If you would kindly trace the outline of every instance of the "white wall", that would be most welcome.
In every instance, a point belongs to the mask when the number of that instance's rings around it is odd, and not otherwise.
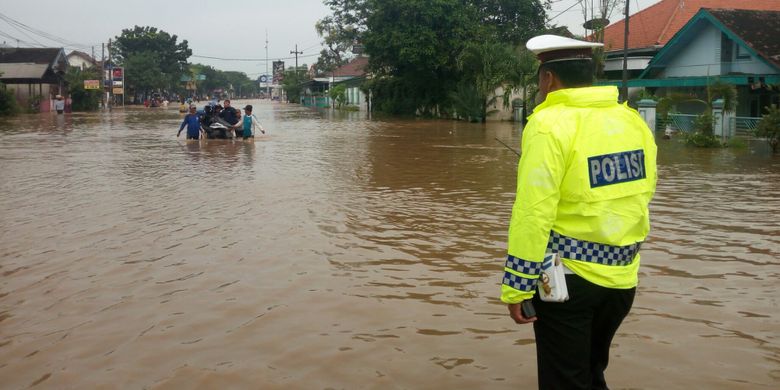
[[[777,72],[757,57],[752,56],[748,59],[733,59],[733,62],[729,63],[724,63],[723,70],[724,74],[731,72],[735,73],[758,74],[772,74]]]
[[[685,46],[677,48],[675,54],[662,73],[659,78],[678,77],[715,76],[721,74],[721,31],[708,23],[701,23],[706,25],[700,31],[695,33],[695,38]]]

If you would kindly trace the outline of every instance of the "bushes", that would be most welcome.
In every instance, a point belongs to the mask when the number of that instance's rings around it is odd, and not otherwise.
[[[684,139],[686,144],[698,147],[707,147],[705,148],[722,147],[724,145],[719,138],[713,135],[713,120],[711,112],[705,112],[694,120],[693,126],[694,132],[684,134]]]
[[[766,108],[767,114],[763,115],[757,126],[755,135],[758,137],[766,138],[774,154],[780,152],[780,108],[774,104]]]
[[[9,116],[17,114],[20,110],[20,109],[14,95],[13,90],[8,90],[5,85],[0,82],[0,116]]]
[[[84,80],[93,79],[100,79],[100,74],[98,70],[94,69],[88,69],[83,71],[79,68],[74,67],[70,67],[65,75],[65,79],[68,85],[72,101],[72,111],[93,111],[99,109],[100,94],[100,90],[88,90],[84,89]]]

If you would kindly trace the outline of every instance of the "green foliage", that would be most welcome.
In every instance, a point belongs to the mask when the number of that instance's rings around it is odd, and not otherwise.
[[[694,120],[693,127],[695,131],[690,133],[683,133],[685,143],[692,146],[709,148],[720,147],[724,146],[721,141],[720,138],[713,135],[713,119],[710,111],[706,111]]]
[[[382,78],[376,78],[366,81],[364,86],[366,91],[371,90],[373,94],[373,98],[372,103],[376,111],[392,115],[398,115],[403,116],[416,114],[417,100],[410,97],[410,95],[418,90],[410,84],[410,81],[399,77],[384,77]]]
[[[11,116],[16,114],[20,111],[20,107],[19,107],[13,92],[13,90],[9,90],[1,81],[0,83],[0,117],[5,116]]]
[[[700,115],[694,120],[693,127],[696,133],[700,133],[707,136],[713,136],[713,119],[711,111],[706,111],[701,115]]]
[[[361,42],[370,59],[370,69],[375,76],[366,86],[372,89],[374,110],[399,115],[423,115],[440,114],[454,104],[462,107],[466,101],[481,100],[481,114],[474,117],[485,118],[487,105],[494,101],[496,87],[505,86],[506,96],[522,87],[531,85],[536,64],[533,56],[522,56],[512,52],[512,47],[518,46],[545,28],[545,0],[402,0],[390,1],[368,0],[323,0],[333,13],[317,23],[316,28],[327,47],[322,53],[317,65],[318,72],[328,71],[347,61],[343,56]],[[476,92],[477,99],[463,95],[469,91]],[[467,87],[464,83],[472,83],[474,88]],[[457,98],[458,102],[449,101]]]
[[[210,66],[199,64],[194,64],[190,66],[189,71],[192,76],[196,76],[198,75],[205,76],[205,80],[200,81],[196,81],[197,92],[201,95],[212,95],[215,89],[226,89],[229,83],[229,81],[225,73]]]
[[[723,145],[718,137],[711,135],[707,135],[697,132],[695,133],[684,133],[684,140],[686,144],[698,147],[711,148],[722,147]]]
[[[408,93],[397,97],[410,101],[409,105],[398,102],[396,108],[407,107],[403,114],[414,114],[418,112],[428,116],[437,110],[438,105],[446,102],[447,95],[454,87],[459,78],[457,62],[458,55],[469,40],[474,38],[476,20],[473,9],[456,0],[399,0],[390,2],[376,1],[367,20],[367,30],[364,35],[365,50],[370,54],[370,66],[378,77],[391,77],[398,78]]]
[[[495,93],[496,89],[509,83],[513,76],[517,76],[516,70],[520,68],[520,63],[518,58],[509,46],[490,42],[470,42],[463,50],[458,60],[458,69],[462,75],[462,82],[474,83],[475,98],[480,101],[480,115],[468,115],[480,117],[484,122],[487,115],[487,106],[495,102],[498,97]],[[459,83],[457,95],[465,91]],[[508,108],[509,100],[505,98],[504,103]],[[510,86],[507,90],[512,91]]]
[[[757,137],[765,138],[772,149],[773,153],[778,153],[780,150],[780,108],[774,104],[769,107],[766,107],[766,114],[763,115],[757,126],[756,133],[755,133]]]
[[[305,75],[299,71],[297,72],[293,69],[286,71],[282,83],[282,87],[287,97],[287,101],[293,103],[300,103],[300,96],[303,89],[301,84],[308,80]]]
[[[125,71],[125,78],[128,85],[133,91],[148,93],[149,91],[163,88],[169,84],[166,76],[163,72],[159,59],[154,52],[145,51],[139,52],[129,53],[124,61]]]
[[[450,93],[450,99],[457,116],[472,122],[483,121],[485,100],[480,94],[475,84],[467,81],[461,81],[457,86],[455,90]]]
[[[69,67],[65,76],[65,80],[68,85],[68,89],[72,100],[71,107],[72,111],[93,111],[98,109],[101,96],[101,90],[88,90],[84,89],[84,80],[100,80],[101,76],[98,70],[93,68],[85,70],[75,67]]]
[[[346,86],[342,84],[334,86],[330,89],[329,94],[330,97],[335,103],[336,108],[341,108],[345,104],[347,99],[346,94]]]
[[[708,100],[710,103],[717,99],[722,99],[724,102],[724,111],[733,111],[736,109],[737,101],[737,91],[734,85],[725,83],[716,78],[716,81],[709,84],[707,87]]]
[[[522,45],[529,39],[546,28],[545,24],[546,16],[544,4],[540,1],[518,0],[476,0],[471,2],[476,9],[479,25],[484,29],[483,36],[492,37],[491,42],[498,42],[514,46]]]
[[[132,29],[123,29],[121,35],[116,37],[113,50],[116,54],[114,55],[118,63],[126,65],[126,82],[131,89],[138,83],[148,83],[152,79],[146,74],[144,80],[135,80],[135,76],[146,73],[144,69],[137,73],[128,65],[153,65],[159,73],[158,79],[152,89],[174,89],[178,87],[181,76],[186,73],[188,67],[187,60],[193,53],[188,46],[187,39],[177,43],[178,37],[153,27],[144,27],[136,26]],[[139,56],[143,58],[135,58],[136,64],[125,62],[134,56]]]
[[[361,40],[361,35],[365,30],[365,22],[368,10],[368,0],[324,0],[324,4],[332,10],[333,14],[321,19],[314,25],[319,36],[323,38],[326,48],[322,50],[315,66],[317,73],[321,75],[325,74],[348,62],[347,53],[353,51],[356,44]]]

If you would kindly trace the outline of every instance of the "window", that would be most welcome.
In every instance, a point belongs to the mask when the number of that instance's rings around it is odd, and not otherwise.
[[[737,60],[746,60],[751,58],[751,56],[748,50],[748,49],[743,46],[738,44],[735,41],[735,47],[736,47],[735,51]]]
[[[721,33],[721,62],[732,62],[733,56],[734,46],[734,42],[723,33]]]

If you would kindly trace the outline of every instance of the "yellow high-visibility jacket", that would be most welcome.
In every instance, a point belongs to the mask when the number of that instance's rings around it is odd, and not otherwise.
[[[501,299],[504,303],[517,303],[532,297],[535,292],[541,262],[554,235],[568,237],[585,244],[607,249],[625,247],[643,242],[649,231],[649,216],[648,205],[654,193],[657,180],[656,163],[657,150],[653,134],[635,110],[617,103],[618,92],[615,86],[562,89],[549,93],[544,102],[536,108],[522,135],[522,156],[518,164],[517,189],[509,228],[508,257],[504,270]],[[576,274],[593,283],[607,288],[626,289],[636,287],[640,258],[632,252],[626,264],[608,265],[593,261],[576,260],[562,256],[565,266]]]

